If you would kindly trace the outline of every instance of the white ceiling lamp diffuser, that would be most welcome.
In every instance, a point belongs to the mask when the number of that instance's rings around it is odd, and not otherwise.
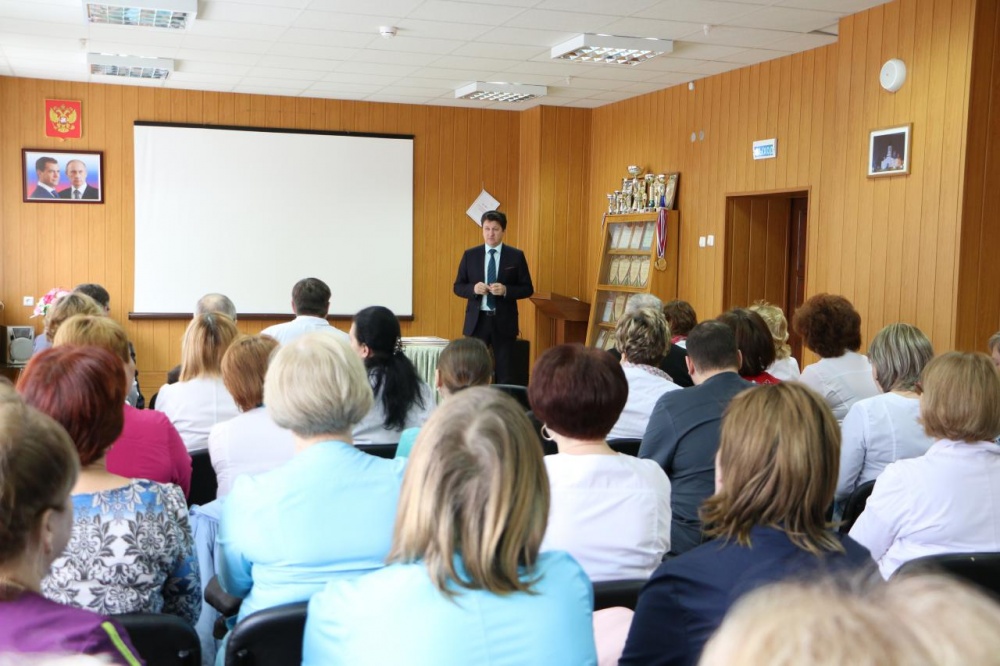
[[[170,59],[106,54],[89,53],[86,58],[91,74],[137,79],[158,80],[166,79],[174,69],[174,60]]]
[[[83,0],[89,23],[175,29],[186,29],[197,15],[197,0],[115,0],[97,1]]]
[[[637,65],[656,56],[672,53],[674,41],[650,38],[621,37],[597,34],[582,34],[551,49],[551,59],[560,59],[576,62],[585,62],[631,66]]]
[[[545,86],[492,82],[481,82],[477,81],[455,89],[455,98],[495,102],[507,102],[512,103],[521,102],[546,95],[548,90]]]

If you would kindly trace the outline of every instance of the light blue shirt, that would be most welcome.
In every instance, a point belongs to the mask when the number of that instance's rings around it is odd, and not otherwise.
[[[489,285],[488,278],[489,273],[490,251],[491,249],[496,251],[494,256],[495,258],[497,274],[497,279],[499,279],[499,270],[500,258],[503,246],[502,242],[492,249],[487,243],[485,246],[484,271],[484,281]],[[487,311],[491,309],[487,306],[487,299],[485,295],[481,299],[481,310]]]
[[[244,600],[239,613],[239,620],[254,612],[282,604],[306,600],[331,580],[382,567],[390,547],[405,460],[386,460],[365,453],[344,442],[332,441],[317,443],[295,455],[290,462],[263,474],[238,477],[225,503],[218,539],[218,579],[225,591]]]
[[[450,600],[434,586],[423,563],[395,564],[350,581],[335,581],[313,596],[309,604],[303,648],[303,666],[383,666],[390,663],[411,666],[467,666],[475,664],[494,666],[550,666],[556,664],[587,666],[597,664],[592,623],[593,587],[583,570],[566,552],[541,553],[534,571],[521,577],[536,579],[532,594],[521,592],[503,595],[455,587],[459,595]]]

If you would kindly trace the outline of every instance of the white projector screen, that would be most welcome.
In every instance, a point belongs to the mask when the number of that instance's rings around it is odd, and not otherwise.
[[[369,305],[384,305],[400,316],[412,316],[413,216],[413,137],[210,127],[136,122],[134,129],[135,179],[135,276],[133,314],[139,316],[191,314],[197,299],[209,292],[224,293],[233,300],[241,316],[290,314],[291,287],[303,277],[318,277],[332,288],[331,315],[351,315]]]

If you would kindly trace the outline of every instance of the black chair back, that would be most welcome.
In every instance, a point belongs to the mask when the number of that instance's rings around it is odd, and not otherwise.
[[[359,443],[354,446],[359,450],[374,456],[387,459],[394,459],[398,447],[398,443],[386,443],[380,444],[366,443]]]
[[[1000,553],[977,552],[975,553],[954,553],[935,555],[918,558],[905,563],[897,569],[893,576],[918,575],[928,573],[942,573],[951,575],[966,581],[991,595],[1000,602]]]
[[[528,398],[527,386],[508,384],[492,384],[491,386],[496,389],[504,392],[513,397],[519,402],[526,412],[530,411],[531,407]]]
[[[158,613],[133,613],[113,616],[113,619],[126,630],[132,643],[148,666],[200,666],[201,658],[201,645],[199,637],[192,626],[178,616]]]
[[[617,452],[636,457],[637,458],[642,439],[626,439],[614,439],[607,442],[610,447]]]
[[[634,610],[636,607],[640,591],[647,582],[647,579],[628,579],[624,580],[603,581],[593,583],[594,595],[594,611],[614,607],[624,607]]]
[[[302,663],[302,648],[308,601],[278,606],[253,613],[238,623],[231,631],[227,642],[224,662],[226,666],[283,666]]]
[[[216,474],[212,465],[208,449],[191,453],[192,467],[191,487],[188,499],[188,506],[197,505],[204,505],[216,499],[218,486]]]
[[[867,501],[873,490],[875,483],[875,479],[856,487],[846,502],[841,524],[839,530],[841,534],[847,534],[853,525],[866,507]]]

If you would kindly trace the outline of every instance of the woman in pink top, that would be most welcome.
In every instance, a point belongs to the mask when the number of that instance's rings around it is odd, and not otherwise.
[[[162,483],[178,484],[187,497],[190,489],[192,469],[191,458],[178,432],[165,414],[151,410],[139,410],[124,404],[124,429],[107,454],[107,467],[111,473],[130,478],[145,479]],[[54,341],[54,347],[67,344],[100,347],[109,351],[122,361],[126,378],[130,385],[135,369],[124,329],[114,321],[106,317],[79,315],[71,318],[61,325]]]

